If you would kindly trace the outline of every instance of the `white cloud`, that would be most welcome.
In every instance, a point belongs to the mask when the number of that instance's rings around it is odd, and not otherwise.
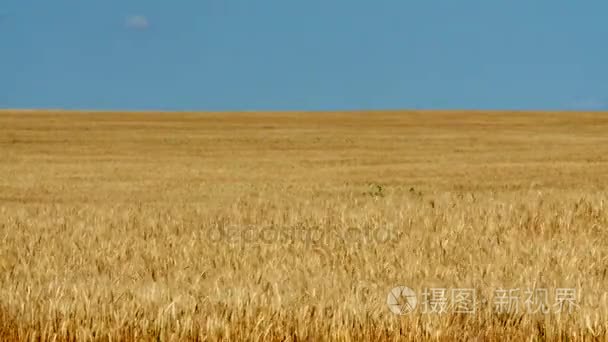
[[[126,19],[126,27],[132,29],[139,30],[143,30],[147,29],[150,25],[149,21],[146,16],[140,15],[133,15],[135,16],[131,16]]]

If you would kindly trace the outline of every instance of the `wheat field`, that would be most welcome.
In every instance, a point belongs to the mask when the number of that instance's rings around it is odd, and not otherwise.
[[[376,112],[124,113],[6,110],[0,113],[0,340],[56,341],[309,340],[445,340],[480,341],[513,340],[606,340],[608,336],[608,194],[608,113],[594,112],[380,111]],[[415,291],[416,306],[407,298],[390,291],[402,285]]]

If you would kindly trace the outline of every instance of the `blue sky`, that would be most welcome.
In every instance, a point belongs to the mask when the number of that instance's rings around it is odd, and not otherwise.
[[[608,0],[535,0],[419,0],[175,0],[1,0],[0,10],[0,108],[59,108],[74,109],[245,110],[437,109],[608,109]]]

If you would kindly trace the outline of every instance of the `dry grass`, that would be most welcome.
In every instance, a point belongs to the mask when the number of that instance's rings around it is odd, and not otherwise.
[[[608,113],[379,112],[375,113],[211,113],[200,114],[21,112],[0,112],[0,340],[217,340],[392,340],[415,339],[459,340],[608,339],[608,246],[608,202]],[[475,313],[457,314],[451,306],[442,314],[415,312],[400,316],[390,312],[385,303],[390,288],[406,284],[420,293],[426,288],[475,288],[478,304]],[[522,293],[519,312],[499,313],[492,306],[499,288],[547,288],[555,304],[554,289],[571,288],[577,290],[576,307],[571,313],[532,314],[524,310]]]

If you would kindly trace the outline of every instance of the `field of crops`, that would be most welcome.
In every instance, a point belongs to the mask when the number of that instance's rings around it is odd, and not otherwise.
[[[4,111],[0,113],[0,340],[191,340],[378,340],[431,339],[446,340],[607,339],[608,331],[608,113],[557,112],[417,112],[413,111],[314,113],[98,113],[47,111]],[[405,297],[399,286],[411,288],[416,297]]]

